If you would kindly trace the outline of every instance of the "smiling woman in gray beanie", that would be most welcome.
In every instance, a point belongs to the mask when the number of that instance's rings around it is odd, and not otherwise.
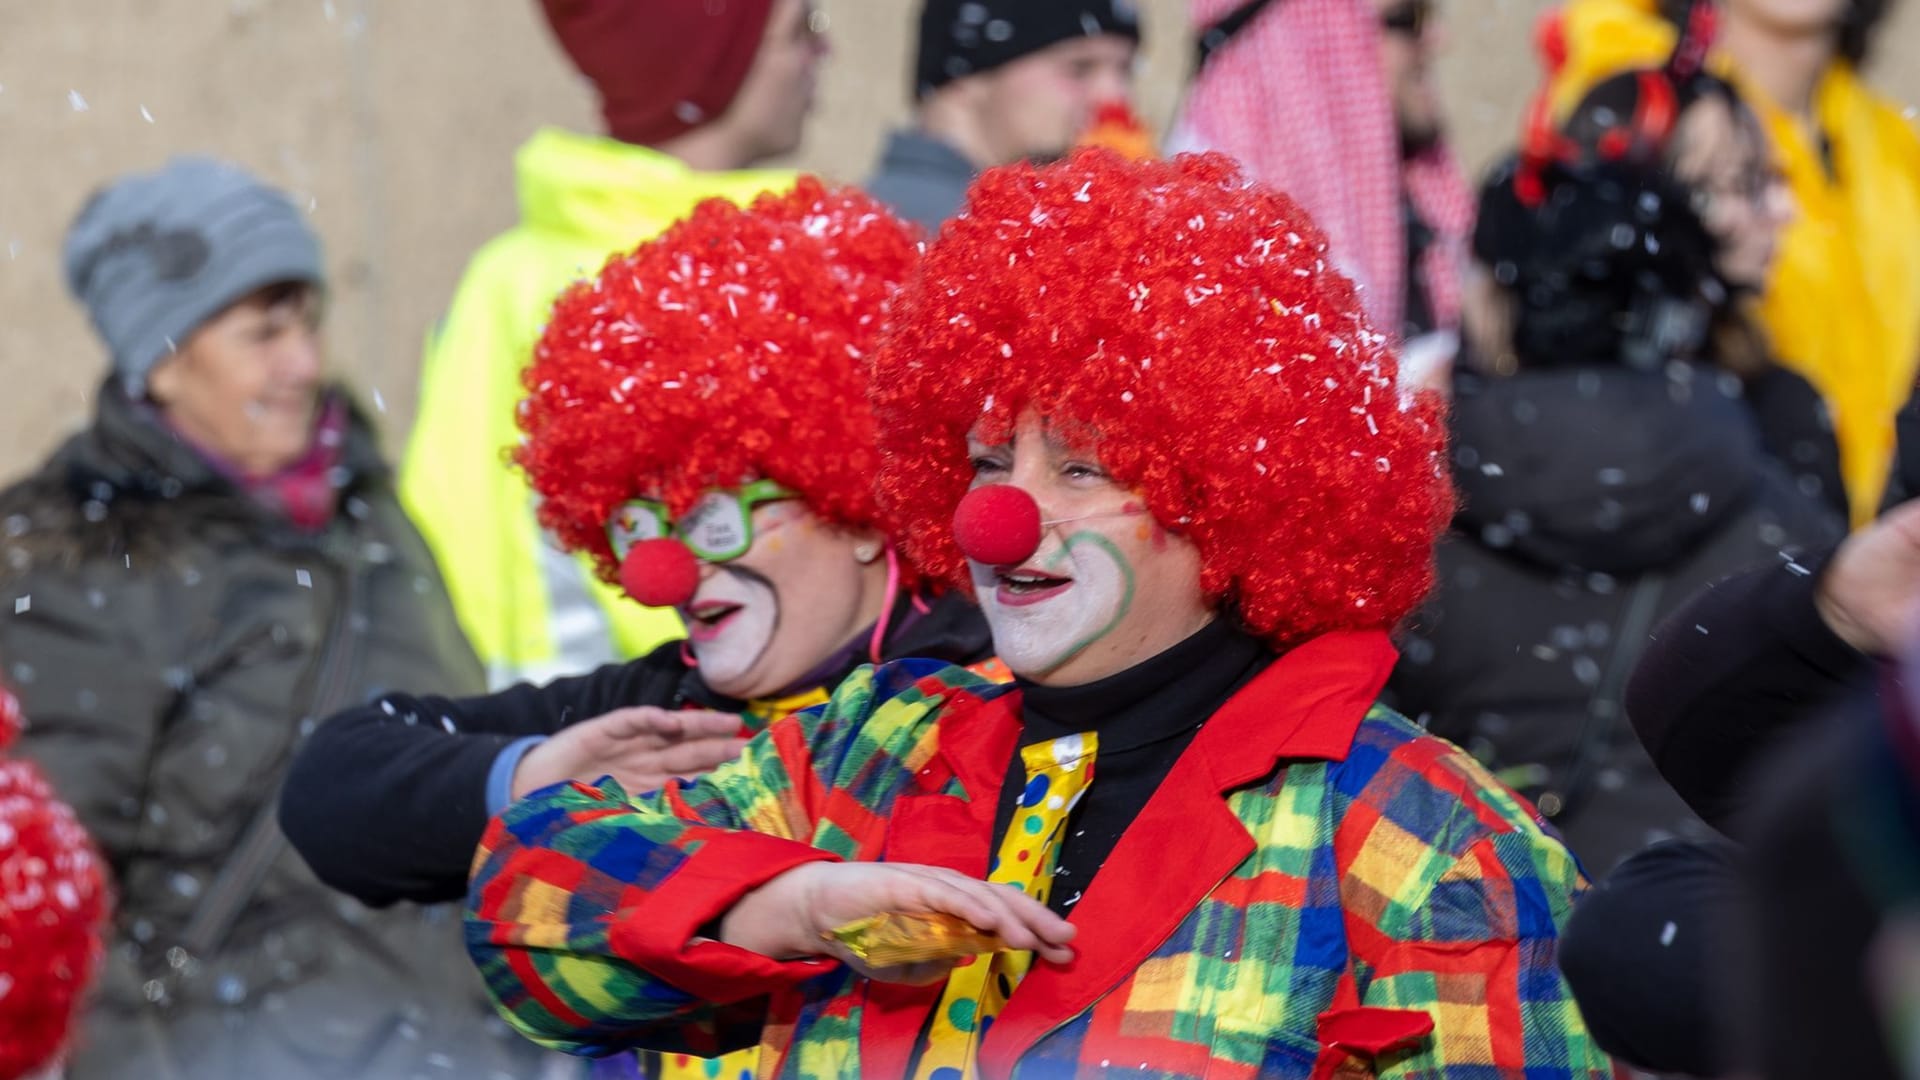
[[[455,1075],[526,1074],[525,1055],[484,1009],[453,920],[421,908],[369,911],[329,892],[282,841],[273,816],[279,780],[311,721],[390,686],[429,684],[450,695],[482,690],[482,673],[458,628],[431,557],[398,502],[369,425],[344,391],[326,383],[319,325],[323,276],[319,243],[289,199],[232,165],[195,157],[116,181],[89,200],[68,232],[65,275],[112,357],[93,420],[35,473],[0,494],[0,615],[0,656],[33,723],[18,745],[70,799],[112,866],[120,899],[99,995],[66,1072],[69,1077],[401,1077],[441,1067]]]

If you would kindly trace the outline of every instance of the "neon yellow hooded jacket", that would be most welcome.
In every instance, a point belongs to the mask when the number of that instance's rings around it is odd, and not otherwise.
[[[710,196],[741,201],[792,185],[791,172],[700,172],[661,152],[600,137],[543,128],[518,150],[516,166],[521,222],[477,251],[448,310],[426,345],[416,420],[400,473],[400,495],[431,546],[449,586],[460,622],[495,685],[585,670],[598,663],[635,656],[682,633],[672,611],[643,608],[592,577],[586,563],[554,553],[535,521],[531,490],[505,455],[521,439],[514,418],[524,392],[519,380],[558,293],[573,281],[595,274],[607,257],[651,238]]]
[[[1806,377],[1824,397],[1833,415],[1853,519],[1859,525],[1873,517],[1892,463],[1894,415],[1912,394],[1920,351],[1920,137],[1898,107],[1869,89],[1848,64],[1835,62],[1822,77],[1812,100],[1817,133],[1748,84],[1741,89],[1766,126],[1795,202],[1794,218],[1785,229],[1760,313],[1780,363]],[[1549,87],[1557,118],[1566,116],[1588,89],[1615,72],[1662,62],[1674,44],[1675,30],[1657,14],[1655,0],[1568,0],[1561,8],[1567,61]],[[1830,175],[1818,149],[1821,134],[1828,139],[1834,166]],[[1738,76],[1721,57],[1717,68],[1737,81]]]

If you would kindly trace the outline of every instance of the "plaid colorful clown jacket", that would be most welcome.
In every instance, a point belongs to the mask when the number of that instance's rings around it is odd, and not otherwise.
[[[1037,963],[983,1039],[984,1077],[1349,1077],[1546,1080],[1610,1075],[1554,965],[1555,941],[1582,881],[1571,855],[1463,752],[1373,704],[1396,656],[1383,634],[1345,633],[1320,637],[1284,655],[1210,717],[1073,908],[1076,958],[1065,966]],[[595,1056],[634,1046],[702,1055],[759,1042],[763,1075],[788,1077],[903,1076],[941,989],[867,982],[831,960],[779,962],[702,936],[741,895],[809,860],[884,860],[944,866],[985,877],[999,789],[1020,734],[1019,691],[933,662],[907,661],[856,671],[824,707],[782,720],[753,741],[739,760],[697,781],[634,801],[614,783],[558,785],[517,804],[489,827],[469,894],[469,945],[504,1016],[546,1046]]]

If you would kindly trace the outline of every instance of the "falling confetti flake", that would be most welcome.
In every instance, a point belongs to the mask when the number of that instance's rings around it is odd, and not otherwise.
[[[154,119],[148,108],[143,103],[140,107],[140,114],[145,121],[150,124],[154,123]]]
[[[83,112],[88,111],[89,106],[86,100],[78,90],[70,90],[68,100],[74,112]]]
[[[27,613],[31,607],[31,594],[16,598],[14,608],[16,615]]]

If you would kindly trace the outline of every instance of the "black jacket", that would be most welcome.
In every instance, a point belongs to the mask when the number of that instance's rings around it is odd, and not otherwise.
[[[293,765],[281,805],[281,824],[293,844],[323,881],[370,904],[382,905],[401,900],[432,902],[463,897],[470,865],[488,820],[484,789],[494,758],[511,742],[530,735],[544,735],[622,707],[702,708],[738,712],[744,704],[716,695],[683,660],[676,640],[637,660],[539,686],[524,683],[486,696],[454,698],[390,694],[370,704],[342,712],[322,724]],[[915,657],[971,664],[991,656],[991,641],[983,618],[970,602],[950,594],[932,602],[929,612],[900,626],[883,646],[883,660]],[[831,686],[866,658],[860,653],[826,681]]]
[[[1590,870],[1602,871],[1652,838],[1702,829],[1655,772],[1619,711],[1620,690],[1656,619],[1714,579],[1803,546],[1829,543],[1841,534],[1837,513],[1801,492],[1762,450],[1754,420],[1731,379],[1677,364],[1666,374],[1618,369],[1556,369],[1491,380],[1462,376],[1456,388],[1452,428],[1455,479],[1463,499],[1451,533],[1438,550],[1439,583],[1434,597],[1412,623],[1390,688],[1398,705],[1436,733],[1467,746],[1554,819]]]
[[[1768,1078],[1895,1077],[1868,971],[1886,900],[1872,895],[1877,865],[1895,864],[1909,883],[1920,854],[1911,780],[1899,775],[1874,662],[1832,634],[1814,606],[1825,551],[1819,557],[1750,570],[1700,593],[1662,624],[1629,685],[1627,704],[1635,727],[1664,776],[1701,816],[1739,841],[1661,846],[1635,856],[1581,901],[1561,943],[1560,965],[1603,1047],[1645,1069],[1714,1075],[1737,1069]]]
[[[1878,710],[1872,661],[1835,635],[1818,615],[1814,600],[1818,578],[1832,552],[1830,548],[1793,561],[1784,561],[1726,579],[1697,595],[1657,629],[1627,688],[1626,709],[1636,732],[1662,775],[1697,814],[1723,832],[1734,833],[1749,805],[1748,773],[1770,753],[1829,714],[1872,715]]]
[[[1582,899],[1561,941],[1560,965],[1596,1037],[1609,1052],[1646,1069],[1712,1075],[1740,1068],[1768,1078],[1896,1077],[1867,968],[1881,931],[1883,910],[1900,900],[1883,887],[1891,865],[1910,889],[1920,858],[1920,811],[1912,778],[1895,767],[1883,684],[1872,661],[1828,629],[1814,602],[1829,550],[1794,561],[1755,568],[1699,593],[1658,628],[1627,689],[1627,707],[1635,729],[1664,777],[1701,817],[1738,840],[1653,848],[1633,857]],[[1899,451],[1886,499],[1889,506],[1920,491],[1920,406],[1911,400],[1898,416]]]

